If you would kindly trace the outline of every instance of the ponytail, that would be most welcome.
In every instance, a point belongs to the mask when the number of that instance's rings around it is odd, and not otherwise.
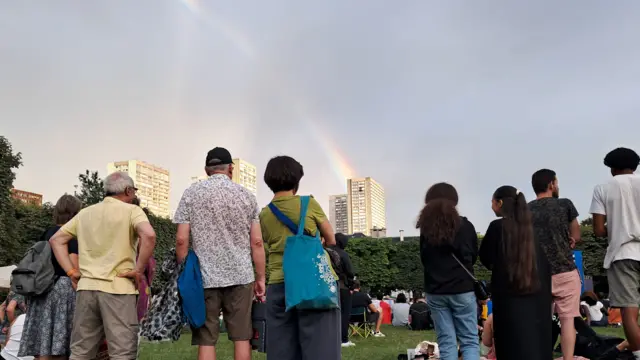
[[[496,191],[494,198],[502,201],[501,214],[503,218],[503,251],[507,273],[507,277],[511,288],[518,293],[523,294],[534,292],[540,287],[537,275],[536,248],[533,232],[531,214],[524,194],[510,186],[503,186]]]

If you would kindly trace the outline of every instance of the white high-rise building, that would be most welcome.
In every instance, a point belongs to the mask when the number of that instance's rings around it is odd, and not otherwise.
[[[232,181],[244,187],[257,196],[257,171],[255,166],[248,162],[244,160],[237,158],[238,159],[233,159],[234,169],[232,177]],[[204,180],[205,180],[209,177],[203,174],[202,176],[195,176],[191,177],[192,184]]]
[[[341,194],[339,195],[334,195],[330,196],[329,202],[330,212],[330,221],[336,233],[349,234],[348,219],[349,219],[348,212],[348,194]]]
[[[237,159],[233,159],[234,168],[232,181],[244,187],[257,196],[257,171],[256,167],[252,164],[246,161],[239,158],[235,158]]]
[[[348,203],[348,230],[349,234],[360,233],[370,236],[374,233],[378,234],[380,230],[384,229],[386,234],[386,204],[384,190],[382,186],[370,177],[364,178],[347,179]]]
[[[169,203],[170,183],[170,175],[169,171],[160,167],[137,160],[127,160],[125,161],[112,162],[107,165],[107,175],[116,172],[126,172],[134,181],[135,185],[138,189],[137,195],[140,200],[141,206],[147,208],[155,215],[162,217],[170,217]]]

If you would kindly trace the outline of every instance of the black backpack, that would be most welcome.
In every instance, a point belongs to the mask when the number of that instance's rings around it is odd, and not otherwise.
[[[329,248],[325,248],[331,260],[331,264],[333,269],[336,273],[339,281],[347,287],[347,276],[340,255],[336,250]]]

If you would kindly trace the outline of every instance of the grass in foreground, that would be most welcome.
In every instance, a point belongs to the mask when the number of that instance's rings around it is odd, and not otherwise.
[[[396,360],[399,353],[406,353],[407,349],[416,347],[419,342],[427,340],[434,341],[436,337],[434,331],[416,332],[389,326],[383,326],[382,332],[387,336],[383,338],[377,338],[371,337],[364,339],[356,337],[351,340],[356,343],[356,347],[342,348],[342,359],[349,360]],[[189,360],[197,358],[197,348],[190,345],[191,337],[190,333],[184,333],[178,342],[157,344],[143,343],[139,359],[144,360]],[[218,360],[233,360],[233,344],[226,338],[226,334],[221,334],[221,338],[217,347]],[[614,336],[624,337],[622,329],[604,328],[595,328],[598,333]],[[254,352],[253,360],[266,360],[266,355]]]

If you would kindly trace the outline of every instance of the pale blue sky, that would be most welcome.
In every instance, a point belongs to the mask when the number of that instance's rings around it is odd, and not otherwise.
[[[109,161],[138,158],[170,169],[172,178],[171,201],[174,209],[191,176],[201,175],[205,153],[218,145],[257,165],[261,177],[268,158],[282,153],[295,157],[306,167],[301,192],[315,194],[328,212],[328,195],[345,192],[345,180],[334,171],[338,166],[326,152],[327,136],[340,149],[358,176],[372,176],[386,188],[389,234],[415,234],[414,223],[427,188],[436,181],[449,181],[460,190],[460,209],[483,233],[492,217],[489,198],[496,187],[507,183],[518,187],[531,197],[530,174],[544,166],[558,171],[562,195],[574,200],[583,219],[587,214],[593,186],[609,177],[602,160],[607,151],[622,144],[639,150],[640,110],[640,1],[339,1],[190,1],[190,7],[180,0],[116,1],[70,1],[40,2],[0,0],[0,130],[24,156],[24,167],[19,170],[16,187],[44,194],[48,202],[73,189],[78,174],[88,168],[104,174]],[[258,199],[263,206],[271,199],[268,188],[260,181]]]

